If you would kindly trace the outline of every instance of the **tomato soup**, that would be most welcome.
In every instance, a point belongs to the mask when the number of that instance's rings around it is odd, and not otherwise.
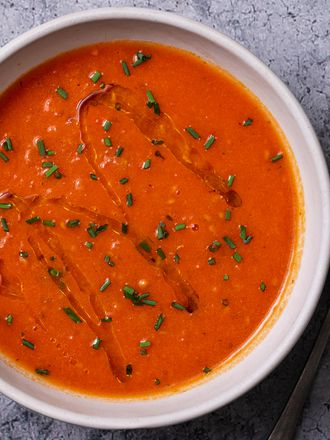
[[[294,162],[285,138],[267,109],[241,84],[225,72],[188,52],[157,44],[134,41],[119,41],[85,47],[57,56],[21,77],[0,98],[0,352],[13,364],[43,381],[80,393],[114,397],[133,397],[172,392],[213,374],[226,361],[242,349],[267,319],[289,282],[293,282],[292,267],[296,255],[299,218],[302,214]]]

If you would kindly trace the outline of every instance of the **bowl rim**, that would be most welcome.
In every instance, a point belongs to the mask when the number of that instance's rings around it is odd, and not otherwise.
[[[308,136],[309,142],[313,147],[314,161],[319,173],[322,195],[322,206],[324,211],[323,232],[318,269],[315,274],[312,293],[303,307],[302,312],[283,341],[255,372],[232,391],[230,397],[224,400],[220,396],[198,404],[191,408],[181,408],[173,412],[160,415],[141,417],[127,417],[119,419],[102,416],[89,416],[72,411],[64,410],[54,405],[45,403],[8,383],[0,377],[0,392],[22,405],[41,414],[67,422],[83,426],[107,429],[127,429],[147,427],[156,427],[179,423],[208,413],[236,399],[251,389],[267,376],[280,363],[293,347],[304,331],[314,312],[322,292],[328,270],[330,258],[330,183],[328,170],[325,158],[314,130],[308,118],[297,100],[288,88],[267,66],[247,49],[229,37],[218,31],[191,19],[183,17],[174,13],[144,8],[122,7],[109,7],[81,11],[69,14],[44,23],[18,36],[0,49],[0,64],[21,49],[39,39],[53,33],[78,24],[82,24],[94,21],[127,19],[145,21],[164,24],[196,34],[216,44],[224,47],[244,62],[266,78],[268,82],[278,95],[294,112],[300,127],[304,127],[304,136]],[[165,395],[163,399],[169,398]]]

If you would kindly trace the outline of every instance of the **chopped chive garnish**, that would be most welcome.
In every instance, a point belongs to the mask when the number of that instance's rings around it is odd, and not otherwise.
[[[157,304],[155,300],[145,299],[150,295],[149,293],[139,294],[136,292],[134,288],[128,285],[125,285],[122,290],[126,299],[128,299],[132,301],[133,305],[137,306],[141,306],[145,305],[154,306]]]
[[[61,276],[61,272],[54,268],[50,267],[48,270],[48,272],[51,276],[55,278],[59,278]]]
[[[13,322],[14,318],[12,314],[8,314],[5,319],[5,320],[7,324],[7,325],[11,325]]]
[[[110,259],[112,258],[108,255],[107,254],[104,258],[105,263],[107,263],[110,267],[114,267],[115,266],[115,262]]]
[[[121,230],[123,234],[127,234],[128,232],[128,224],[122,223],[122,225]]]
[[[174,227],[175,232],[176,231],[180,231],[186,229],[186,224],[182,223],[178,223],[180,224],[176,224]]]
[[[210,252],[214,252],[219,251],[217,250],[221,247],[221,243],[217,240],[214,240],[208,247],[208,249]]]
[[[131,364],[128,364],[126,367],[126,374],[127,376],[131,376],[133,371],[133,368]]]
[[[46,155],[48,156],[52,156],[56,155],[56,152],[51,150],[47,150],[49,151],[46,151]]]
[[[132,65],[134,68],[147,61],[151,59],[152,56],[149,54],[144,54],[140,51],[139,51],[135,54],[134,59],[134,61]]]
[[[244,244],[246,244],[250,243],[250,242],[253,238],[254,237],[250,235],[249,237],[248,235],[244,241],[243,240]]]
[[[121,60],[121,64],[124,72],[126,76],[130,76],[130,72],[129,68],[127,64],[124,60]]]
[[[181,257],[176,253],[173,257],[173,261],[177,264],[181,263],[180,262]]]
[[[242,256],[237,252],[236,251],[233,255],[233,259],[238,263],[240,263],[242,260]]]
[[[229,175],[228,179],[227,180],[227,186],[230,187],[233,185],[235,179],[235,175]]]
[[[165,319],[165,317],[162,313],[160,314],[159,314],[154,325],[154,328],[157,332],[160,329]]]
[[[9,228],[7,220],[5,218],[1,218],[1,225],[4,232],[9,232]]]
[[[63,175],[57,170],[54,174],[54,177],[57,179],[61,179]]]
[[[159,139],[160,140],[156,139],[154,139],[150,142],[154,145],[161,145],[165,142],[164,141]]]
[[[271,162],[276,162],[282,159],[283,157],[283,153],[279,153],[277,154],[271,158]]]
[[[240,230],[240,237],[243,241],[245,240],[247,236],[246,231],[246,227],[245,225],[241,225],[239,226]]]
[[[121,178],[119,181],[120,184],[122,185],[126,184],[129,180],[128,178],[124,177],[125,178]]]
[[[185,128],[185,130],[195,139],[200,139],[201,136],[193,129],[195,128],[190,127]]]
[[[228,274],[224,274],[223,279],[224,281],[228,281],[229,279],[229,275]]]
[[[109,278],[106,278],[104,282],[99,289],[101,291],[99,292],[104,292],[111,284],[111,282]]]
[[[63,307],[63,311],[67,314],[69,318],[77,324],[82,323],[82,321],[80,317],[69,307],[65,307],[64,309]]]
[[[35,344],[23,338],[22,341],[23,346],[25,346],[30,349],[33,350],[35,349]]]
[[[148,244],[146,240],[143,241],[139,243],[139,247],[143,249],[145,251],[149,253],[151,252],[151,248],[149,244]]]
[[[90,176],[91,180],[97,181],[98,179],[99,178],[95,175],[97,174],[91,173],[90,172]]]
[[[42,168],[51,168],[54,164],[53,162],[42,162]]]
[[[96,72],[91,73],[89,77],[94,84],[96,84],[98,82],[102,75],[99,71],[94,71]]]
[[[92,346],[93,349],[97,350],[99,349],[102,342],[102,339],[101,339],[98,337],[93,341]]]
[[[13,149],[13,147],[11,139],[8,137],[7,137],[4,142],[3,145],[4,150],[7,151],[12,151]]]
[[[141,342],[140,340],[139,346],[143,348],[148,347],[152,346],[151,345],[151,342],[148,340],[142,340]]]
[[[102,125],[102,126],[104,130],[104,131],[108,132],[112,125],[112,123],[108,120],[104,120],[104,121]]]
[[[40,156],[46,156],[46,150],[44,142],[42,139],[38,139],[36,142],[36,143],[39,153]]]
[[[107,323],[112,322],[112,317],[108,316],[106,316],[102,318],[101,321],[102,322]]]
[[[56,90],[56,92],[59,96],[65,100],[68,98],[68,92],[65,91],[62,87],[58,87]]]
[[[186,310],[186,307],[180,304],[175,301],[174,300],[171,304],[172,307],[176,309],[181,311]]]
[[[44,220],[42,221],[43,225],[50,227],[54,227],[56,226],[56,222],[52,220]]]
[[[122,154],[124,150],[124,148],[120,146],[116,149],[115,155],[116,157],[120,157]]]
[[[133,197],[132,193],[128,193],[126,196],[126,204],[129,208],[130,207],[133,205]]]
[[[101,82],[99,87],[102,89],[104,89],[106,84],[103,82],[102,83]]]
[[[156,251],[158,255],[162,260],[166,259],[166,256],[163,250],[161,249],[163,248],[158,248]]]
[[[4,153],[1,151],[0,152],[0,157],[4,162],[8,162],[9,160],[8,156]]]
[[[80,220],[78,219],[71,219],[66,222],[66,226],[70,228],[78,227],[80,224]]]
[[[156,378],[154,381],[155,385],[160,385],[160,383],[161,383],[159,378]]]
[[[156,231],[156,236],[158,240],[161,240],[167,238],[169,234],[168,233],[166,230],[166,225],[165,223],[161,221],[158,225]]]
[[[206,367],[203,368],[203,372],[206,374],[210,373],[212,370],[212,369],[206,366]]]
[[[225,220],[227,221],[231,220],[231,212],[228,208],[225,212]]]
[[[105,146],[110,147],[112,146],[112,142],[110,137],[105,137],[103,140]]]
[[[24,251],[20,251],[19,253],[19,257],[24,258],[24,259],[28,258],[29,255],[28,252]]]
[[[236,248],[236,244],[229,238],[231,237],[225,236],[224,235],[223,239],[226,243],[231,249],[235,249]]]
[[[10,203],[0,203],[0,209],[4,209],[8,210],[6,209],[11,209],[13,205]]]
[[[204,145],[204,148],[207,150],[212,146],[215,141],[215,137],[212,133],[207,139]]]
[[[41,220],[40,216],[36,216],[31,218],[27,220],[26,219],[26,223],[31,224],[37,223],[41,221]]]
[[[146,93],[148,100],[148,101],[147,105],[150,106],[154,105],[154,104],[156,101],[151,91],[149,90],[147,90]]]
[[[151,165],[151,159],[147,159],[146,162],[145,160],[142,166],[143,169],[149,169]]]
[[[85,147],[85,144],[81,143],[80,143],[77,148],[77,153],[80,154],[84,151]]]
[[[36,370],[35,368],[35,372],[39,375],[45,375],[45,376],[50,374],[50,373],[48,369],[41,369],[37,368]]]
[[[47,170],[44,174],[46,178],[48,178],[54,174],[58,169],[59,168],[58,166],[54,164],[52,167]]]
[[[244,120],[242,124],[244,126],[249,126],[253,124],[253,119],[249,118],[245,120]]]
[[[158,303],[155,300],[143,299],[141,300],[143,304],[151,306],[154,306]]]
[[[92,242],[88,241],[87,241],[84,243],[85,245],[88,249],[92,249],[94,245]]]
[[[216,261],[214,257],[209,257],[208,260],[208,264],[211,265],[215,265],[216,263]]]
[[[161,158],[162,159],[166,159],[164,157],[159,150],[156,150],[154,154],[155,156]]]
[[[108,224],[104,224],[99,226],[96,228],[96,233],[97,235],[101,233],[102,232],[106,231],[108,227]]]
[[[260,284],[260,289],[263,293],[266,289],[266,285],[264,281],[263,280]]]

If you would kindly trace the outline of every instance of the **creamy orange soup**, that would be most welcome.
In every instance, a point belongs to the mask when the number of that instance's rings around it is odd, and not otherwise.
[[[2,354],[13,363],[45,381],[81,393],[120,397],[143,396],[177,389],[210,374],[249,340],[277,302],[287,278],[295,252],[299,205],[291,155],[284,138],[267,110],[245,87],[226,73],[189,53],[157,44],[132,41],[120,41],[89,46],[60,55],[29,72],[14,83],[0,98],[0,341]]]

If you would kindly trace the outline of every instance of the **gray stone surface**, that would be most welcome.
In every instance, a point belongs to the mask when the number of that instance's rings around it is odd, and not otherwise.
[[[330,5],[330,0],[187,0],[183,1],[167,0],[62,0],[58,1],[44,0],[0,0],[0,45],[3,45],[19,34],[39,24],[61,15],[89,8],[111,6],[126,6],[147,7],[174,12],[197,20],[229,35],[249,49],[266,63],[290,88],[300,102],[314,126],[330,164]],[[291,353],[269,377],[247,394],[231,404],[208,415],[184,424],[159,429],[131,431],[101,431],[73,426],[35,414],[0,395],[0,440],[64,440],[68,439],[95,440],[185,439],[216,440],[265,440],[275,422],[300,372],[329,304],[330,279],[328,279],[319,307],[305,333]],[[297,433],[297,440],[330,440],[330,349],[329,344],[310,396],[306,403]]]

